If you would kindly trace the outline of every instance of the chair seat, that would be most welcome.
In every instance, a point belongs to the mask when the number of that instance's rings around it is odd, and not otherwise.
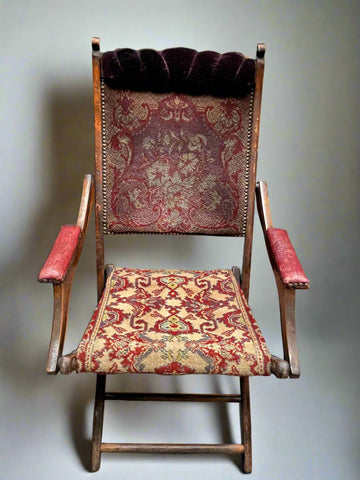
[[[271,375],[271,357],[262,334],[253,317],[238,283],[231,270],[190,271],[186,270],[149,270],[125,268],[115,268],[107,280],[104,292],[76,352],[76,371],[104,374],[137,373],[177,374],[223,374],[239,376]]]

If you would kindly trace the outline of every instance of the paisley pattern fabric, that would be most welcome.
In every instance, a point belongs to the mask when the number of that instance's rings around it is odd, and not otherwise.
[[[132,373],[179,374],[223,374],[239,376],[270,375],[271,359],[263,337],[247,305],[240,288],[231,270],[196,271],[172,270],[147,270],[120,268],[114,270],[107,281],[103,295],[76,352],[76,371],[81,372],[91,372],[107,374]]]
[[[113,90],[102,84],[103,104],[103,157],[104,233],[148,232],[153,233],[180,233],[230,235],[245,235],[246,224],[250,146],[252,95],[242,98],[216,98],[206,95],[198,96],[170,93],[131,92],[127,90]]]

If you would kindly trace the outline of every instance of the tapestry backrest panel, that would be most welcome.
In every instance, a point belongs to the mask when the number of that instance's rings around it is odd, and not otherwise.
[[[170,85],[162,92],[145,91],[143,85],[137,90],[125,88],[115,88],[102,78],[103,192],[104,233],[167,233],[229,235],[241,236],[245,235],[248,196],[252,122],[253,88],[241,96],[224,96],[222,92],[215,95],[207,93],[199,94],[188,93],[182,85]]]

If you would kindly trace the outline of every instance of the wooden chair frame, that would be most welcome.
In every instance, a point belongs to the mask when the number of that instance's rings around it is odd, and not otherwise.
[[[249,377],[240,377],[240,394],[215,395],[211,394],[159,394],[106,392],[106,375],[97,375],[93,423],[91,471],[97,471],[100,467],[101,456],[102,452],[133,453],[180,453],[231,454],[241,455],[243,471],[250,474],[252,468],[251,423],[249,383]],[[102,443],[102,436],[105,401],[109,400],[211,402],[234,402],[239,404],[240,410],[241,444],[138,444]],[[101,114],[100,73],[100,40],[95,37],[92,41],[95,135],[95,182],[92,175],[85,175],[77,225],[81,230],[81,237],[62,281],[53,283],[54,297],[53,323],[47,365],[48,374],[68,373],[72,370],[73,354],[63,355],[63,348],[67,323],[71,287],[86,233],[92,207],[95,200],[97,283],[98,300],[100,298],[111,266],[105,267],[104,260],[104,242],[102,226],[102,151]],[[279,378],[297,378],[300,374],[299,359],[296,339],[295,318],[295,288],[308,288],[308,284],[296,285],[291,288],[282,280],[277,263],[274,259],[266,234],[267,229],[273,226],[270,209],[266,182],[256,182],[256,169],[264,63],[265,45],[259,44],[257,49],[256,66],[255,96],[249,181],[250,182],[246,232],[241,273],[237,270],[238,280],[247,300],[249,295],[255,198],[256,197],[259,215],[278,290],[284,359],[272,356],[272,373]]]

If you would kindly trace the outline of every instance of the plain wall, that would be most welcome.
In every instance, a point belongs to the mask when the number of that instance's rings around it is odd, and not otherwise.
[[[123,47],[160,49],[177,46],[224,51],[237,50],[254,57],[257,41],[267,44],[259,154],[258,178],[268,181],[274,225],[288,230],[313,287],[309,292],[297,292],[297,323],[302,372],[300,380],[252,379],[252,395],[254,470],[251,479],[335,479],[354,480],[359,478],[359,292],[359,89],[360,73],[358,53],[360,3],[356,1],[285,1],[197,0],[9,1],[1,0],[1,130],[0,217],[2,222],[0,239],[1,293],[1,384],[0,477],[6,479],[90,478],[87,472],[94,377],[77,375],[50,377],[44,373],[52,318],[52,288],[36,283],[37,274],[50,249],[60,225],[75,222],[83,174],[94,172],[90,41],[92,36],[101,36],[102,51]],[[104,440],[198,442],[239,441],[237,408],[217,408],[210,405],[118,404],[107,407]],[[239,239],[153,237],[110,238],[108,261],[130,266],[201,268],[226,267],[241,263]],[[164,457],[103,455],[102,469],[91,478],[158,479],[241,478],[236,462],[226,457]],[[250,303],[274,354],[281,355],[279,318],[275,286],[257,219],[256,223]],[[74,349],[96,302],[93,223],[89,231],[73,291],[66,351]],[[162,377],[118,377],[111,382],[120,389],[237,392],[238,379],[211,377],[166,378]]]

